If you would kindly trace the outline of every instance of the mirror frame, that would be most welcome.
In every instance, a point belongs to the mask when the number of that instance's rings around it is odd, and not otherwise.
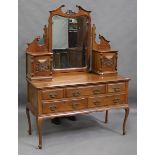
[[[68,18],[74,18],[82,16],[84,16],[88,18],[88,38],[86,54],[87,55],[86,58],[87,62],[86,60],[86,65],[85,67],[77,68],[70,68],[58,69],[54,69],[53,65],[52,63],[52,67],[53,73],[70,72],[79,71],[89,71],[90,69],[90,50],[91,34],[91,19],[90,15],[91,11],[88,11],[84,9],[80,6],[76,5],[79,9],[77,13],[70,10],[68,12],[64,12],[63,13],[62,8],[66,6],[65,5],[61,5],[60,7],[52,11],[48,11],[50,12],[50,15],[48,21],[48,35],[47,35],[48,37],[45,42],[48,48],[49,52],[51,52],[53,57],[52,44],[52,17],[56,15]]]

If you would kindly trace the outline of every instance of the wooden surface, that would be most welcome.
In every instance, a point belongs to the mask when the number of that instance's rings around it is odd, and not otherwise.
[[[88,84],[103,83],[121,81],[126,81],[130,80],[129,78],[125,78],[121,76],[109,76],[105,77],[92,73],[88,73],[78,72],[80,73],[64,74],[58,75],[54,75],[52,80],[34,80],[29,82],[35,87],[38,88],[42,89],[40,88],[62,87],[63,86],[79,85],[83,84],[87,85]]]

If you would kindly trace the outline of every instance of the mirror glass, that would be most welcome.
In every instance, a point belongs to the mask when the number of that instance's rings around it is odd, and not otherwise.
[[[52,42],[53,60],[53,66],[55,69],[74,68],[78,68],[85,67],[86,65],[86,61],[88,33],[88,22],[87,17],[82,16],[74,18],[68,18],[60,16],[53,16],[52,19]]]

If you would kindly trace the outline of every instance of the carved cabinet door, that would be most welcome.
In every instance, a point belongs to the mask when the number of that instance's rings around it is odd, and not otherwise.
[[[106,74],[111,73],[109,74],[113,73],[116,73],[117,71],[117,53],[115,52],[101,52],[93,51],[92,65],[93,71],[99,74]]]
[[[38,56],[34,57],[34,63],[33,67],[34,71],[34,75],[37,76],[49,75],[51,73],[52,67],[52,58],[49,56]]]

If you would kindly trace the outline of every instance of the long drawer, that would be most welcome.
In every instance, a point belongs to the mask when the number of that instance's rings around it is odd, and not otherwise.
[[[83,109],[87,109],[88,105],[87,107],[87,99],[85,98],[81,98],[79,99],[71,99],[61,100],[47,101],[43,101],[43,113],[45,114],[50,113],[65,112],[70,111],[74,111]]]
[[[92,86],[94,85],[88,86],[74,87],[70,87],[66,88],[66,97],[75,97],[86,96],[93,95],[104,94],[106,92],[106,88],[105,84],[101,84],[103,85],[96,85]]]
[[[101,96],[89,97],[88,100],[88,107],[91,108],[106,106],[117,105],[121,105],[126,103],[126,94],[123,94],[119,95],[113,95]]]

